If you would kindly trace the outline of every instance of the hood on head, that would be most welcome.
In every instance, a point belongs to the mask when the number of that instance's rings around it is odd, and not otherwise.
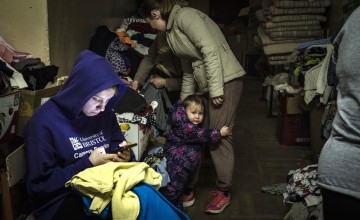
[[[81,115],[81,110],[88,100],[100,92],[113,86],[118,86],[118,93],[107,103],[104,113],[110,111],[120,99],[126,89],[126,85],[122,83],[114,69],[105,57],[100,56],[90,50],[86,50],[81,52],[75,62],[68,79],[66,81],[57,95],[55,95],[52,99],[69,117],[74,118]]]

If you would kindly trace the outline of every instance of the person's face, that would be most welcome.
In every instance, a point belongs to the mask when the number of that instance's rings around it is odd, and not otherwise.
[[[114,88],[109,88],[107,89],[102,91],[94,96],[88,100],[84,106],[83,105],[82,111],[85,115],[90,116],[94,116],[105,110],[106,105],[109,101],[115,94],[115,92],[116,92]]]
[[[202,123],[204,115],[204,110],[202,106],[198,104],[192,103],[186,107],[186,113],[188,118],[192,124],[198,124]]]
[[[145,20],[153,29],[164,32],[166,29],[166,21],[162,19],[161,15],[159,10],[153,10],[151,13],[151,17],[149,17],[145,18]]]

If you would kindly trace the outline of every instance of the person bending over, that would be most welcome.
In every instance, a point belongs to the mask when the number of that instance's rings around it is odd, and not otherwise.
[[[206,98],[205,104],[207,115],[209,115],[209,123],[206,127],[219,129],[225,124],[233,129],[237,108],[241,97],[243,85],[242,77],[246,73],[236,58],[219,27],[210,17],[198,10],[190,7],[182,7],[176,4],[174,0],[143,0],[139,10],[147,23],[148,23],[155,29],[166,33],[166,39],[173,53],[181,59],[183,75],[181,94],[181,100],[189,95],[197,93],[203,94]],[[213,197],[212,201],[206,206],[205,212],[215,214],[221,213],[231,202],[230,193],[234,168],[234,160],[233,139],[231,134],[228,137],[222,138],[220,142],[209,147],[211,156],[214,164],[217,177],[216,180],[216,193],[210,193]],[[196,169],[191,182],[187,187],[193,189],[198,177],[198,169]],[[186,201],[193,201],[194,197],[186,196]]]
[[[148,82],[156,88],[158,89],[165,88],[168,96],[171,102],[173,103],[179,99],[180,95],[182,79],[181,61],[178,57],[173,54],[167,43],[165,33],[163,32],[159,32],[149,49],[148,54],[144,56],[135,74],[133,81],[130,82],[131,88],[138,90]]]

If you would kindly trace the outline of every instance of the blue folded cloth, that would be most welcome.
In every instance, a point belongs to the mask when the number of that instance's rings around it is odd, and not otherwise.
[[[144,182],[141,182],[132,188],[132,191],[139,197],[140,205],[140,211],[139,215],[137,219],[140,220],[157,220],[161,219],[182,220],[190,220],[190,218],[182,211],[175,206],[162,195],[157,189],[150,185]]]

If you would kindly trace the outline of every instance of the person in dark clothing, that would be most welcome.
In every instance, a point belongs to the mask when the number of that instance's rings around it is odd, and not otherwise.
[[[121,81],[107,60],[91,51],[85,50],[80,53],[67,80],[57,95],[53,96],[36,111],[28,122],[24,131],[24,136],[28,171],[26,179],[26,188],[32,207],[33,214],[36,219],[101,219],[97,217],[90,217],[85,214],[81,198],[70,188],[65,188],[65,183],[71,179],[74,175],[88,168],[112,161],[124,162],[129,161],[135,161],[134,154],[128,150],[118,154],[112,153],[127,143],[117,122],[115,114],[112,109],[122,96],[126,87]]]
[[[190,95],[183,100],[185,101],[178,100],[170,110],[169,115],[169,120],[171,127],[166,137],[166,141],[163,149],[165,158],[167,159],[167,171],[170,177],[170,182],[164,187],[160,188],[160,192],[170,201],[180,209],[183,209],[183,204],[182,197],[184,193],[185,186],[189,177],[195,169],[200,161],[201,157],[201,148],[203,144],[213,144],[219,142],[221,138],[231,134],[229,127],[224,126],[220,129],[206,129],[201,127],[204,115],[204,109],[205,107],[201,96],[197,95]]]
[[[358,62],[360,58],[360,45],[359,41],[360,27],[360,9],[358,6],[347,19],[332,43],[334,47],[334,51],[332,55],[332,60],[335,66],[335,77],[338,81],[336,87],[337,95],[336,99],[337,111],[332,124],[331,135],[327,140],[321,151],[318,164],[318,185],[320,185],[323,202],[323,216],[325,220],[345,219],[349,220],[356,219],[360,219],[360,177],[359,173],[360,165],[360,91],[359,87],[360,79],[359,75],[360,63]]]

